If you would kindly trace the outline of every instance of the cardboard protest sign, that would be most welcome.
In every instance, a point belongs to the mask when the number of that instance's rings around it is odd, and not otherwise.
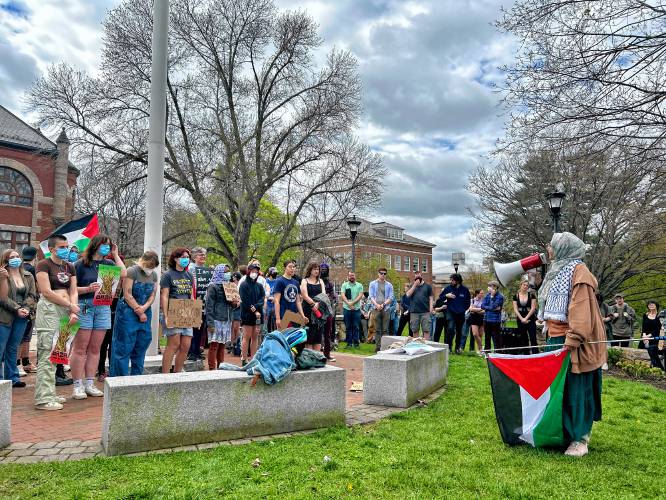
[[[228,282],[223,283],[223,287],[227,301],[231,302],[236,301],[240,302],[240,298],[239,291],[238,287],[236,283]]]
[[[69,317],[65,316],[60,319],[59,325],[59,329],[55,331],[53,337],[52,350],[49,359],[53,364],[69,364],[69,356],[68,354],[75,335],[78,330],[80,325],[78,321],[72,325],[69,324]]]
[[[281,320],[287,324],[292,323],[298,324],[302,326],[306,325],[306,321],[301,315],[290,310],[287,310]]]
[[[167,318],[167,328],[186,328],[199,327],[202,322],[202,310],[203,302],[198,299],[169,299]]]
[[[97,281],[101,286],[94,295],[93,301],[93,305],[111,305],[117,289],[120,279],[121,270],[119,266],[112,265],[100,264],[98,268],[98,277]]]

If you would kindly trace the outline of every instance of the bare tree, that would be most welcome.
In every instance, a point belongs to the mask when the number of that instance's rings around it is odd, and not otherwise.
[[[655,0],[518,0],[498,23],[499,28],[514,35],[519,46],[515,63],[507,67],[506,103],[513,112],[504,146],[523,151],[528,144],[536,148],[580,147],[600,153],[612,146],[621,146],[626,154],[633,154],[639,161],[657,159],[656,168],[663,168],[666,126],[664,82],[666,78],[666,4]]]
[[[590,247],[585,261],[599,280],[601,293],[607,296],[626,287],[626,279],[639,273],[644,276],[666,272],[666,254],[655,246],[663,237],[666,227],[666,198],[660,187],[666,181],[664,172],[646,165],[635,166],[632,155],[610,150],[602,155],[574,151],[569,157],[550,153],[535,154],[527,158],[502,156],[498,167],[481,167],[470,179],[469,189],[478,197],[479,208],[475,215],[477,221],[476,240],[484,252],[498,261],[511,261],[537,251],[543,251],[552,234],[546,195],[557,184],[562,184],[567,195],[561,229],[579,235]]]
[[[299,224],[343,221],[348,214],[376,204],[384,171],[379,157],[352,135],[359,119],[361,90],[355,58],[347,51],[333,50],[320,67],[315,61],[321,44],[314,21],[303,12],[279,12],[271,0],[177,0],[172,3],[167,93],[168,123],[166,133],[166,179],[179,190],[171,196],[184,204],[192,203],[203,216],[207,232],[215,243],[211,248],[234,264],[247,261],[250,235],[262,198],[277,204],[284,214],[278,228],[277,244],[270,264],[274,264],[285,250],[313,242],[293,237]],[[131,166],[130,182],[145,177],[150,79],[150,34],[153,25],[150,0],[123,1],[106,19],[100,76],[92,77],[63,64],[53,66],[28,92],[28,104],[47,122],[64,122],[70,127],[73,150],[84,157],[94,150],[100,163],[110,170]]]

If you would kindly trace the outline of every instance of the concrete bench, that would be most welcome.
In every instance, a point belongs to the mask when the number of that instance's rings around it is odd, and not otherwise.
[[[396,342],[401,341],[399,342],[404,342],[407,337],[401,336],[390,336],[386,335],[382,336],[380,350],[385,350],[389,348],[389,346]],[[444,348],[449,346],[447,344],[430,341],[426,341],[427,344],[436,347]]]
[[[0,380],[0,449],[1,449],[9,445],[11,441],[11,422],[12,400],[12,382],[8,380]]]
[[[431,393],[445,384],[448,370],[448,349],[442,348],[435,351],[415,355],[399,354],[390,354],[381,351],[377,354],[364,359],[364,369],[363,391],[365,404],[399,407],[405,408]]]
[[[162,355],[155,355],[153,356],[146,356],[144,360],[144,375],[155,374],[162,374]],[[190,360],[186,360],[183,367],[184,371],[188,372],[201,371],[204,369],[204,360],[198,360],[194,361]],[[109,364],[107,359],[106,366],[108,372],[109,369]]]
[[[105,380],[102,432],[102,443],[107,456],[272,434],[325,427],[345,423],[345,370],[328,366],[324,368],[293,372],[280,383],[269,387],[260,380],[255,387],[250,387],[251,377],[242,372],[224,370],[109,378]]]

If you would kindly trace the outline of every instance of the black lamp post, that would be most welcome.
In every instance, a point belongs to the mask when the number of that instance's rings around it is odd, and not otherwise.
[[[355,272],[356,259],[355,258],[355,240],[357,235],[358,229],[361,225],[361,221],[354,216],[356,215],[353,215],[346,221],[350,231],[351,243],[351,247],[352,257],[351,266],[352,272]]]
[[[548,202],[552,221],[553,231],[558,232],[560,231],[560,227],[559,223],[560,221],[561,211],[566,195],[563,191],[558,190],[553,192],[548,195]]]
[[[459,264],[458,262],[454,262],[453,266],[454,266],[455,273],[457,274],[458,272]]]

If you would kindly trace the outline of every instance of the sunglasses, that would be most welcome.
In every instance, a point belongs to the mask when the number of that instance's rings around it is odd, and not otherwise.
[[[379,272],[380,275],[385,275],[388,273],[384,272]]]

